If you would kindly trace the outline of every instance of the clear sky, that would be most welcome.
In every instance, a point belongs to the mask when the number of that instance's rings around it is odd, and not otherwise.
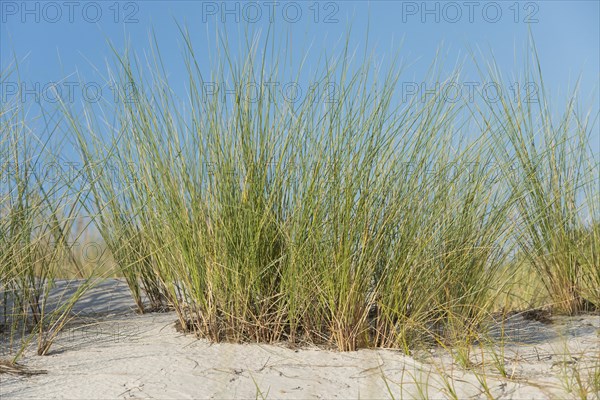
[[[177,86],[179,76],[186,74],[179,56],[182,45],[176,21],[188,27],[199,54],[215,53],[215,31],[220,28],[236,33],[248,28],[251,32],[265,31],[271,22],[276,36],[288,38],[288,48],[297,63],[306,55],[310,62],[325,54],[332,55],[343,48],[344,36],[351,25],[350,48],[362,49],[369,31],[369,49],[375,52],[377,58],[388,59],[397,52],[406,63],[412,63],[403,76],[405,82],[418,81],[441,47],[446,65],[451,69],[460,60],[469,59],[469,49],[479,49],[486,55],[493,54],[501,70],[508,75],[518,72],[530,27],[538,49],[546,84],[554,100],[560,104],[579,76],[583,96],[596,111],[598,106],[600,72],[600,10],[598,1],[497,1],[319,1],[260,1],[256,2],[218,1],[14,1],[0,0],[0,66],[5,69],[16,57],[19,61],[20,77],[12,77],[0,87],[3,102],[10,97],[18,83],[26,94],[41,93],[44,101],[44,87],[50,82],[101,81],[99,71],[105,71],[105,63],[112,57],[107,40],[122,48],[126,37],[132,48],[140,54],[149,49],[149,31],[154,28],[172,82]],[[82,87],[62,87],[66,91],[73,90],[75,97],[82,97]],[[465,79],[477,81],[477,76],[467,67]],[[111,96],[105,86],[101,95]]]

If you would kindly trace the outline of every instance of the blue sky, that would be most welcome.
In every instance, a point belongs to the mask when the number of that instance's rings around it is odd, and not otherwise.
[[[369,51],[373,51],[378,59],[388,59],[396,53],[409,65],[403,76],[403,82],[418,82],[440,48],[449,71],[459,60],[469,60],[469,49],[493,55],[501,70],[508,76],[519,71],[530,27],[538,49],[546,84],[559,107],[577,78],[581,77],[581,91],[585,104],[597,110],[600,78],[600,1],[495,2],[373,1],[222,2],[200,1],[0,1],[0,65],[4,70],[16,57],[19,61],[18,84],[31,93],[42,93],[42,100],[51,98],[43,87],[52,82],[99,81],[111,54],[107,41],[122,49],[126,38],[132,49],[141,54],[149,50],[149,33],[152,28],[156,31],[160,48],[173,84],[183,88],[185,71],[180,57],[181,39],[175,20],[188,28],[199,54],[215,54],[215,31],[225,27],[234,39],[247,28],[252,32],[266,31],[270,23],[277,38],[285,38],[292,57],[292,68],[306,55],[308,69],[322,55],[340,54],[348,27],[353,26],[349,46],[363,51],[367,30],[369,34]],[[10,97],[18,78],[12,78],[0,88],[3,101]],[[464,80],[472,81],[480,79],[466,61]],[[62,88],[81,98],[82,87]],[[102,96],[112,95],[105,87]]]

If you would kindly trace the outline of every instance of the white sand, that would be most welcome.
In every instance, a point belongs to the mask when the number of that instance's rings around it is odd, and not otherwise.
[[[512,377],[504,378],[493,365],[488,348],[485,366],[466,371],[453,362],[452,357],[442,350],[410,357],[388,350],[363,350],[356,352],[340,353],[313,348],[294,350],[281,346],[257,345],[213,344],[175,331],[173,313],[135,314],[127,289],[121,282],[113,280],[101,285],[84,298],[77,308],[80,313],[94,311],[93,315],[81,316],[78,324],[87,321],[87,325],[71,326],[63,332],[48,356],[38,357],[33,347],[21,362],[28,367],[47,370],[47,374],[28,377],[0,374],[0,398],[31,399],[65,398],[76,399],[152,398],[159,399],[250,398],[273,398],[305,399],[310,398],[391,398],[390,391],[395,398],[449,398],[448,383],[460,398],[486,398],[481,381],[485,381],[494,398],[535,399],[571,398],[575,395],[567,392],[573,368],[577,368],[584,379],[600,366],[600,316],[558,318],[551,326],[514,317],[508,327],[515,338],[528,339],[523,343],[507,344],[504,349],[505,366]],[[481,348],[472,349],[471,359],[476,365],[481,359]]]

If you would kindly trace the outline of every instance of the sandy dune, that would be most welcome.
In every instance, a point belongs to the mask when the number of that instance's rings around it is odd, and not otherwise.
[[[80,314],[77,322],[64,331],[48,356],[39,358],[32,349],[21,362],[30,368],[47,370],[47,374],[28,377],[0,374],[0,398],[31,399],[65,398],[76,399],[152,398],[159,399],[258,398],[320,399],[331,398],[448,398],[452,389],[459,398],[486,398],[483,388],[486,384],[493,398],[516,399],[572,398],[577,385],[569,387],[568,380],[574,367],[584,376],[600,368],[600,315],[571,318],[555,318],[552,324],[528,321],[519,316],[512,317],[505,328],[515,340],[504,347],[505,367],[510,376],[504,379],[491,361],[491,348],[484,349],[485,365],[481,365],[482,350],[479,346],[472,349],[471,359],[476,367],[467,371],[457,365],[449,354],[442,350],[414,354],[413,358],[392,350],[363,350],[346,354],[312,348],[294,350],[283,346],[257,345],[214,344],[178,333],[174,327],[175,315],[171,313],[135,314],[127,289],[121,281],[112,280],[99,286],[82,300],[76,310]]]

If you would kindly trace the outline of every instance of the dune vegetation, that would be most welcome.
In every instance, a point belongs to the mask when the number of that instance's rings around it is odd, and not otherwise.
[[[135,88],[133,101],[118,102],[101,111],[96,105],[59,104],[57,126],[48,126],[48,142],[33,139],[23,104],[5,104],[0,112],[2,187],[0,194],[0,284],[3,330],[13,338],[36,333],[39,354],[47,353],[57,332],[68,322],[71,308],[88,286],[111,273],[125,278],[140,313],[174,308],[182,328],[212,341],[313,343],[346,351],[367,347],[397,348],[407,351],[425,345],[476,341],[491,314],[547,306],[554,312],[572,315],[600,310],[600,189],[598,155],[591,147],[591,135],[598,134],[597,115],[582,113],[576,91],[565,102],[560,116],[550,104],[533,45],[525,75],[541,89],[535,103],[507,91],[495,102],[476,101],[448,102],[442,92],[398,102],[402,70],[378,67],[373,56],[356,57],[347,43],[343,53],[312,67],[309,79],[305,70],[288,71],[285,50],[267,52],[271,42],[249,39],[241,55],[232,57],[225,37],[218,56],[210,66],[194,50],[191,37],[182,30],[188,92],[180,99],[171,87],[157,47],[150,60],[140,60],[136,54],[116,51],[110,75],[118,88]],[[89,219],[109,254],[96,269],[86,265],[71,244],[83,233],[74,225],[81,216]],[[35,172],[37,163],[51,162],[64,142],[72,143],[83,166],[78,175],[51,181]],[[289,77],[324,88],[335,82],[335,97],[327,90],[310,91],[302,102],[271,102],[268,86],[248,86],[248,82],[290,81]],[[49,311],[44,305],[55,280],[68,276],[85,284]],[[235,98],[206,97],[203,90],[209,82],[229,82],[236,92]],[[460,68],[447,75],[432,67],[428,82],[460,80]],[[503,84],[505,78],[494,67],[481,70],[481,78]]]

